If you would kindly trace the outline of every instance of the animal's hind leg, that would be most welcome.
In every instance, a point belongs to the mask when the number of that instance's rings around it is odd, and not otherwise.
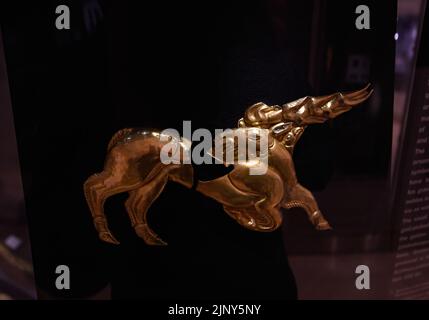
[[[115,244],[119,244],[118,240],[114,237],[109,229],[106,218],[104,213],[103,206],[106,198],[105,193],[106,188],[104,182],[109,176],[108,173],[103,171],[102,173],[92,175],[92,176],[87,179],[84,185],[84,190],[85,196],[93,218],[94,225],[98,233],[100,239],[106,242]]]
[[[119,244],[119,241],[114,237],[109,229],[107,221],[104,212],[104,204],[107,198],[113,195],[131,190],[140,186],[141,182],[135,179],[123,179],[123,175],[111,173],[112,172],[104,171],[102,173],[96,174],[87,179],[84,185],[84,191],[86,199],[92,215],[94,224],[100,239],[108,243]]]
[[[311,223],[319,230],[327,230],[331,229],[331,228],[327,220],[325,219],[320,211],[316,201],[311,192],[299,184],[297,184],[290,192],[290,200],[282,204],[282,206],[287,209],[297,207],[303,208],[306,212]]]
[[[168,181],[168,175],[163,172],[148,183],[136,190],[131,191],[130,195],[125,204],[127,210],[133,226],[138,236],[142,238],[148,245],[167,245],[149,226],[147,222],[147,212],[152,203],[157,199]]]

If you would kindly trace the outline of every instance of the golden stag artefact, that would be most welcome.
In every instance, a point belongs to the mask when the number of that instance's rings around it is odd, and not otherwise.
[[[268,169],[264,175],[249,175],[251,163],[234,164],[234,169],[228,174],[213,180],[197,182],[196,190],[222,204],[225,211],[242,226],[252,230],[266,232],[276,230],[282,223],[281,208],[299,207],[305,210],[311,223],[319,230],[331,229],[329,224],[321,213],[311,192],[299,184],[295,172],[292,156],[294,147],[307,126],[311,124],[321,123],[334,118],[366,100],[372,92],[367,85],[364,89],[348,93],[340,93],[319,97],[305,97],[281,106],[269,106],[263,103],[257,103],[247,109],[243,118],[239,120],[237,130],[268,130]],[[193,188],[193,168],[191,164],[178,163],[164,164],[160,161],[160,151],[167,142],[160,138],[162,133],[154,130],[124,129],[115,134],[108,145],[108,152],[103,171],[88,178],[84,185],[84,191],[100,240],[115,244],[120,244],[111,233],[103,209],[104,203],[108,197],[125,192],[130,193],[125,206],[137,235],[150,245],[162,245],[166,244],[147,224],[147,213],[150,206],[158,197],[169,180],[179,183],[188,188]],[[190,151],[190,144],[181,139],[176,141],[178,149],[183,155]]]

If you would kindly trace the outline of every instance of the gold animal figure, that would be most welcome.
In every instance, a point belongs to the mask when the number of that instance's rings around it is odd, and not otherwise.
[[[282,223],[282,208],[298,207],[304,209],[311,223],[319,230],[330,230],[330,225],[323,216],[311,192],[299,184],[295,171],[292,156],[294,147],[307,126],[312,124],[321,123],[334,118],[366,100],[372,92],[367,85],[364,89],[348,93],[339,93],[318,97],[304,97],[280,106],[269,106],[263,103],[256,103],[247,109],[243,118],[238,121],[238,126],[245,135],[247,130],[269,129],[268,154],[268,169],[264,175],[250,175],[249,170],[252,164],[234,164],[234,168],[229,174],[210,181],[197,181],[196,190],[222,204],[225,212],[244,227],[255,231],[268,232],[277,229]],[[162,133],[154,130],[122,129],[115,134],[108,145],[108,152],[103,171],[88,178],[84,185],[84,193],[94,221],[95,227],[101,240],[115,244],[119,244],[109,229],[103,209],[103,205],[108,197],[125,192],[129,194],[125,206],[135,232],[149,245],[167,245],[147,224],[147,211],[161,193],[168,181],[174,181],[188,188],[193,188],[193,169],[191,164],[163,164],[160,160],[161,149],[167,142],[160,139]],[[178,139],[176,145],[182,156],[189,152],[190,145],[186,140]]]

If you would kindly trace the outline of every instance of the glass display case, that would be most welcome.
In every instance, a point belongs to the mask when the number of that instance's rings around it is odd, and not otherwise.
[[[22,11],[18,3],[1,12],[0,67],[1,148],[0,167],[0,299],[137,299],[207,301],[227,300],[362,299],[427,299],[429,294],[427,217],[429,196],[425,152],[428,103],[427,53],[428,11],[425,0],[371,1],[290,0],[226,1],[173,3],[91,0],[32,3]],[[238,170],[239,164],[189,162],[188,167],[162,167],[158,148],[163,128],[182,132],[184,120],[214,136],[217,129],[255,128],[268,130],[270,147],[267,151],[270,171],[258,179]],[[177,136],[176,147],[193,155],[198,141]],[[324,216],[333,230],[318,230],[308,224]],[[303,189],[295,189],[298,180]]]

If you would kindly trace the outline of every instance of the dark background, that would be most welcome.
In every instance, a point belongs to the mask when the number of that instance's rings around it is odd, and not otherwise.
[[[363,211],[328,187],[331,181],[346,182],[356,194],[351,199],[358,203],[361,190],[347,181],[353,180],[378,181],[370,186],[370,197],[363,200],[371,204],[376,200],[383,202],[389,170],[392,114],[395,2],[365,1],[371,9],[371,30],[356,31],[354,10],[360,1],[273,1],[156,2],[69,1],[28,4],[24,9],[19,3],[1,11],[1,20],[30,231],[37,286],[40,290],[54,296],[77,297],[91,295],[111,283],[113,297],[189,297],[296,298],[296,287],[285,253],[282,231],[264,234],[245,230],[228,217],[217,203],[175,184],[169,184],[150,210],[150,224],[170,246],[163,248],[148,246],[134,234],[123,206],[126,195],[117,196],[107,202],[105,210],[113,232],[122,243],[118,248],[98,241],[82,191],[82,184],[89,175],[101,171],[107,144],[114,132],[125,127],[181,128],[182,120],[192,120],[192,127],[221,128],[232,127],[247,107],[259,100],[269,104],[282,104],[306,95],[317,95],[360,88],[371,81],[376,91],[372,101],[330,123],[308,128],[298,145],[294,156],[298,176],[302,184],[312,190],[324,192],[326,200],[335,206],[338,201],[351,207],[341,216],[331,212],[328,216],[344,235],[350,228],[356,236],[343,247],[349,250],[361,250],[360,235],[385,232],[387,212],[370,206]],[[286,239],[289,251],[331,251],[334,235],[301,228],[306,223],[304,214],[294,209],[287,221],[287,232],[296,242]],[[71,268],[72,290],[59,293],[54,287],[56,265],[65,264]],[[69,3],[71,11],[71,31],[55,30],[55,6]],[[357,78],[350,77],[350,58],[354,54],[370,62],[369,73]],[[85,19],[97,6],[103,14],[92,24]],[[216,174],[211,167],[198,169],[199,176],[207,178]]]

